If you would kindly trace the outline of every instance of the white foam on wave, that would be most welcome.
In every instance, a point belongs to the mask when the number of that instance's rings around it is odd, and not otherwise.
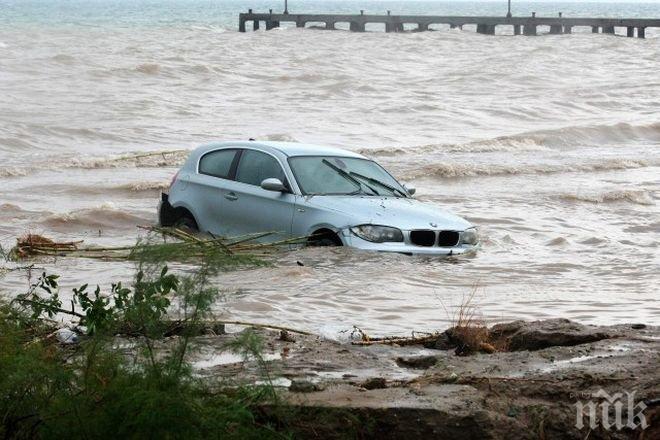
[[[25,176],[30,173],[28,168],[10,167],[3,167],[5,168],[0,168],[0,178],[15,177],[20,177]]]
[[[531,131],[514,135],[500,136],[495,138],[473,141],[465,143],[445,144],[441,143],[407,147],[403,146],[364,148],[357,150],[360,154],[385,157],[407,154],[420,154],[438,152],[450,153],[454,152],[477,153],[497,152],[550,151],[567,147],[574,147],[598,145],[605,143],[611,144],[620,143],[624,144],[634,141],[660,142],[660,122],[643,125],[633,125],[626,123],[619,123],[610,125],[570,126],[554,129]]]
[[[129,212],[124,209],[120,209],[115,203],[108,201],[94,207],[79,209],[61,213],[49,214],[38,223],[57,230],[76,230],[80,228],[132,228],[140,224],[148,223],[151,220]]]
[[[420,167],[410,171],[404,172],[402,178],[407,179],[414,179],[426,177],[449,178],[530,174],[551,174],[569,172],[588,172],[631,169],[660,165],[660,163],[654,163],[644,160],[622,159],[612,159],[599,162],[576,164],[534,164],[512,165],[486,164],[456,163],[437,163]]]
[[[646,190],[624,189],[620,189],[596,193],[579,193],[569,194],[571,193],[561,194],[559,197],[564,200],[574,202],[586,202],[595,204],[617,202],[627,202],[642,205],[654,205],[655,203],[650,194]]]

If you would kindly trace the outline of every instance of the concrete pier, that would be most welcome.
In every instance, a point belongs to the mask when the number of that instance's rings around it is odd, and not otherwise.
[[[246,23],[253,22],[253,30],[258,30],[260,21],[266,22],[266,29],[277,27],[282,23],[295,23],[296,27],[303,28],[309,23],[325,23],[325,29],[336,29],[339,23],[348,24],[348,28],[354,32],[365,32],[367,24],[378,23],[384,24],[386,32],[403,32],[405,24],[413,25],[415,31],[428,31],[431,25],[448,25],[452,28],[461,28],[465,25],[476,25],[477,32],[486,35],[495,35],[497,26],[508,27],[513,30],[513,35],[537,35],[537,26],[549,26],[551,34],[571,34],[574,27],[591,27],[593,33],[599,33],[601,28],[604,34],[614,34],[617,27],[626,28],[627,37],[634,37],[634,29],[637,28],[637,38],[645,38],[647,28],[651,27],[660,28],[660,19],[616,18],[573,18],[560,15],[553,17],[540,17],[535,14],[527,17],[451,16],[394,15],[389,12],[385,15],[359,14],[299,14],[255,13],[251,11],[239,14],[239,32],[246,32]]]

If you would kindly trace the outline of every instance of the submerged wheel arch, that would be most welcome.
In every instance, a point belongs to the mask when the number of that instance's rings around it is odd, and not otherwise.
[[[316,229],[308,239],[308,244],[312,246],[343,246],[343,242],[337,233],[333,230],[326,227]]]
[[[180,225],[197,230],[199,229],[198,223],[193,213],[185,207],[181,206],[175,208],[168,201],[164,201],[160,211],[159,222],[161,226],[170,227]]]

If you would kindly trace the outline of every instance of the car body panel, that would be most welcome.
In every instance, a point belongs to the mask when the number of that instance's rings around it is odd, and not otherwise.
[[[222,191],[222,213],[214,220],[215,233],[224,236],[236,236],[259,232],[273,232],[268,241],[285,239],[291,236],[291,227],[297,196],[289,193],[269,191],[253,185],[232,181],[224,182],[225,187]]]

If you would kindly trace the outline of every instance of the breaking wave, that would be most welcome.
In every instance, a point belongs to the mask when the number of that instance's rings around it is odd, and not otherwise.
[[[643,160],[621,159],[613,159],[602,162],[581,164],[533,164],[517,165],[475,164],[441,163],[424,166],[401,174],[403,179],[414,179],[426,177],[451,178],[508,175],[533,174],[550,174],[581,171],[588,172],[642,168],[655,165]]]
[[[356,150],[360,154],[385,157],[406,154],[420,154],[436,152],[463,152],[472,153],[505,151],[503,152],[526,151],[546,151],[568,147],[588,145],[614,144],[618,143],[627,144],[634,141],[660,142],[660,122],[644,125],[633,125],[625,123],[611,125],[573,126],[555,129],[532,131],[514,135],[505,136],[459,144],[433,144],[410,147],[389,147],[363,148]]]
[[[274,134],[270,134],[265,136],[265,140],[269,141],[278,142],[298,142],[298,140],[292,136],[288,134],[284,133],[276,133]]]
[[[130,154],[114,157],[104,158],[73,160],[68,167],[75,168],[91,169],[96,168],[121,168],[125,167],[148,168],[173,167],[180,166],[185,160],[189,154],[189,150],[171,150],[167,151],[160,151],[145,153]]]
[[[16,167],[0,168],[0,178],[5,177],[22,177],[40,171],[72,168],[81,169],[127,168],[158,168],[179,167],[184,163],[190,152],[189,150],[170,150],[145,153],[126,154],[126,155],[101,158],[71,158],[64,160],[51,160],[34,167]]]
[[[71,229],[75,230],[87,228],[101,229],[106,228],[126,228],[133,227],[153,221],[153,219],[143,217],[130,213],[118,208],[113,203],[106,203],[97,207],[77,210],[64,213],[52,214],[43,219],[39,224],[58,230],[64,229],[68,230]]]
[[[0,168],[0,178],[13,177],[20,177],[25,176],[29,174],[29,170],[27,168],[11,167],[8,167],[4,168]]]
[[[165,189],[169,187],[169,181],[140,181],[138,182],[133,182],[117,186],[116,188],[120,190],[125,190],[135,192],[148,191],[161,190]]]
[[[650,194],[643,190],[614,190],[596,194],[564,194],[560,195],[561,199],[569,201],[596,203],[623,202],[628,202],[641,205],[653,205],[655,204]]]

